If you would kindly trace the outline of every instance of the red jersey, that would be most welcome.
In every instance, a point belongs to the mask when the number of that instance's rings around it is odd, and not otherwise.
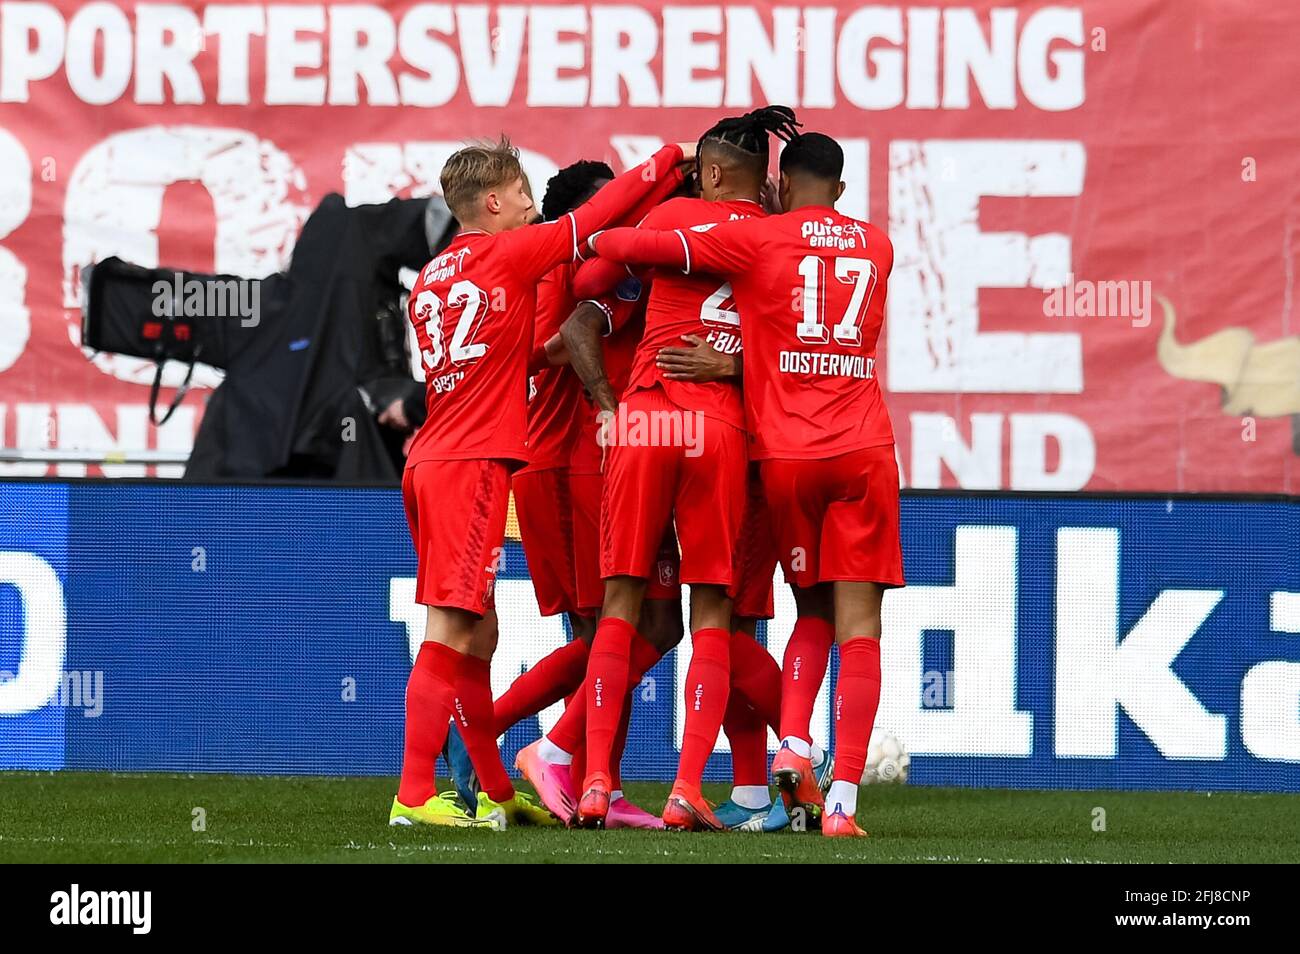
[[[637,278],[629,276],[614,289],[592,301],[605,312],[608,324],[606,334],[602,341],[602,360],[606,376],[613,394],[622,396],[627,387],[633,362],[644,331],[644,298],[648,287]],[[579,474],[601,474],[603,454],[598,442],[597,408],[583,392],[580,432],[574,443],[570,466],[571,472]]]
[[[743,383],[753,458],[826,458],[861,449],[894,443],[892,427],[876,374],[876,344],[883,324],[887,282],[893,263],[893,245],[882,230],[824,207],[809,207],[763,219],[678,231],[686,246],[688,270],[729,278],[742,321],[745,344]]]
[[[527,462],[527,367],[532,344],[537,282],[556,266],[577,259],[578,243],[627,212],[656,188],[682,158],[677,146],[666,146],[644,163],[623,173],[576,210],[553,222],[489,234],[472,229],[461,233],[422,270],[408,301],[408,315],[416,330],[426,381],[427,419],[415,437],[407,461],[408,468],[424,460],[495,458]]]
[[[583,405],[582,383],[569,367],[545,365],[530,377],[527,417],[527,439],[530,462],[526,470],[531,471],[567,466],[578,431]],[[540,352],[572,312],[576,303],[570,291],[574,265],[566,264],[553,269],[538,283],[533,345],[534,353]]]
[[[741,351],[740,320],[735,309],[731,285],[703,272],[685,274],[676,270],[660,270],[655,273],[645,318],[645,331],[635,357],[627,392],[661,386],[671,401],[678,406],[744,428],[744,413],[739,381],[725,380],[699,383],[665,380],[655,362],[661,347],[686,347],[682,335],[696,335],[704,339],[716,350],[730,355]],[[766,215],[758,203],[747,200],[712,202],[691,198],[675,198],[653,209],[638,228],[649,230],[686,229]]]

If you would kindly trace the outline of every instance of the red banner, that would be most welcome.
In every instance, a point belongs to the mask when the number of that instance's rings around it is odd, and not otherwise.
[[[694,139],[718,118],[768,101],[793,105],[807,127],[837,136],[847,151],[845,211],[885,226],[897,247],[881,359],[905,482],[914,487],[1300,492],[1300,341],[1294,307],[1300,250],[1300,87],[1292,47],[1300,16],[1295,5],[1199,0],[1096,0],[1085,5],[619,4],[6,3],[0,6],[0,441],[9,449],[186,450],[217,372],[200,371],[200,387],[163,429],[147,423],[147,363],[86,353],[79,345],[79,269],[112,254],[137,263],[259,277],[285,267],[304,217],[331,190],[357,204],[436,191],[441,163],[463,140],[506,132],[521,146],[534,185],[576,158],[602,158],[623,169],[665,140]],[[0,474],[84,473],[83,464],[8,463]],[[146,473],[146,467],[108,464],[108,474]]]

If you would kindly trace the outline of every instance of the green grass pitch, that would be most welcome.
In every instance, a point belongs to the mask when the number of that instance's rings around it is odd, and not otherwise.
[[[1300,806],[1295,795],[973,790],[908,786],[863,788],[858,819],[873,837],[852,843],[824,840],[818,833],[744,834],[695,834],[517,829],[500,833],[386,826],[395,780],[386,778],[309,778],[0,772],[0,862],[627,862],[1293,862],[1300,861],[1300,828],[1284,823]],[[628,784],[629,796],[647,808],[659,809],[668,791],[666,784]],[[1094,831],[1097,808],[1104,809],[1105,831]],[[725,798],[726,786],[709,786],[709,798]]]

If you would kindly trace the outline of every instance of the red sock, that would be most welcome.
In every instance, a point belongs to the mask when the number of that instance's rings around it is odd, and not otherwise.
[[[840,646],[840,669],[835,695],[835,781],[847,781],[854,785],[861,783],[870,736],[879,702],[881,689],[881,660],[879,639],[860,636],[851,638]]]
[[[731,636],[731,689],[743,697],[750,707],[755,710],[764,723],[779,732],[780,725],[782,681],[780,668],[769,652],[745,632],[737,630]]]
[[[621,787],[621,777],[620,768],[629,730],[633,698],[645,675],[663,657],[658,648],[638,632],[634,636],[632,641],[628,680],[629,689],[622,719],[615,740],[611,776],[615,788]]]
[[[581,782],[585,778],[586,760],[586,745],[584,740],[578,744],[576,751],[572,753],[572,761],[570,769],[571,775],[571,779],[577,784]],[[578,707],[585,709],[585,705],[581,704]]]
[[[692,635],[693,653],[686,679],[685,692],[686,716],[677,780],[699,787],[708,757],[714,748],[727,706],[730,677],[730,633],[718,627],[698,630]]]
[[[826,672],[831,647],[834,641],[834,626],[827,621],[814,617],[799,617],[785,652],[782,676],[781,712],[779,735],[783,738],[796,737],[811,742],[810,723],[813,709]]]
[[[461,655],[440,643],[424,642],[420,649],[407,683],[404,750],[398,801],[408,807],[419,807],[436,793],[435,765],[438,755],[446,740],[455,697],[454,685]]]
[[[578,752],[585,749],[587,708],[585,704],[569,705],[554,727],[547,734],[547,738],[559,748],[574,755],[575,760],[572,778],[581,781],[586,775],[578,770]],[[628,676],[629,692],[633,692],[644,676],[661,658],[659,651],[639,633],[635,633],[632,640]],[[585,681],[576,694],[579,702],[586,699],[589,684]]]
[[[562,750],[574,755],[579,747],[585,747],[587,680],[585,679],[574,694],[568,699],[566,707],[559,720],[546,735],[547,739]],[[575,772],[574,779],[580,779]]]
[[[615,617],[605,617],[599,623],[590,654],[586,682],[586,720],[587,776],[598,774],[609,776],[612,751],[628,686],[631,649],[636,630],[630,623]]]
[[[498,737],[520,721],[534,715],[573,692],[580,686],[585,675],[589,652],[587,644],[579,639],[574,639],[546,656],[514,680],[510,687],[494,704],[496,731]]]
[[[504,802],[514,797],[514,789],[502,763],[497,745],[490,679],[490,663],[472,656],[463,656],[457,681],[454,716],[482,788],[494,802]]]
[[[723,729],[731,745],[733,784],[737,786],[767,786],[767,726],[762,718],[738,693],[731,693],[723,722]]]
[[[639,633],[635,633],[631,646],[629,673],[629,691],[634,690],[640,683],[644,676],[662,657],[660,651],[648,640]]]
[[[630,724],[635,687],[626,694],[622,717],[615,736],[611,757],[611,790],[621,789],[621,763],[626,745]]]

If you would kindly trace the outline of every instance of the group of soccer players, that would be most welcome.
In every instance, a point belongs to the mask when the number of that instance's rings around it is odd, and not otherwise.
[[[883,589],[903,584],[894,439],[874,369],[893,248],[882,231],[834,211],[842,190],[843,151],[829,136],[800,131],[792,110],[773,106],[718,122],[695,143],[670,145],[618,177],[603,163],[580,161],[548,182],[539,224],[526,178],[509,143],[470,146],[453,155],[442,172],[443,193],[462,230],[421,272],[408,302],[427,379],[428,418],[411,446],[402,489],[418,561],[417,600],[428,607],[426,636],[408,681],[403,769],[389,822],[499,828],[519,824],[719,830],[779,830],[797,810],[826,836],[861,836],[855,805],[880,692],[880,611]],[[660,816],[624,799],[618,779],[634,687],[681,638],[681,583],[689,584],[692,655],[686,678],[686,717],[677,779]],[[488,670],[498,633],[493,594],[512,488],[522,542],[542,614],[566,613],[574,638],[519,677],[502,697],[493,701]],[[500,758],[496,739],[511,726],[564,698],[568,704],[556,725],[515,759],[543,804],[514,789]],[[754,638],[757,621],[773,615],[773,574],[779,560],[799,614],[781,667]],[[841,649],[834,713],[836,759],[814,742],[808,728],[834,643]],[[732,744],[734,785],[730,800],[715,808],[700,793],[702,774],[721,730]],[[458,776],[459,796],[437,793],[434,763],[444,749]],[[771,138],[783,139],[778,187],[768,181]],[[769,769],[765,742],[770,725],[782,742]],[[769,776],[782,795],[772,804]]]

